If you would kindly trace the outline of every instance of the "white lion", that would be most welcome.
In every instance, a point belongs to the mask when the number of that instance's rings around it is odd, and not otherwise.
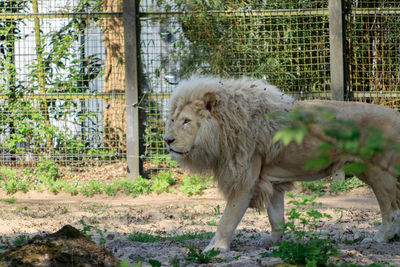
[[[169,115],[165,130],[165,139],[172,158],[177,160],[182,166],[196,172],[212,172],[220,190],[228,202],[221,218],[215,235],[205,250],[217,249],[223,251],[228,251],[235,230],[248,206],[267,210],[272,230],[268,242],[277,242],[283,237],[281,233],[275,231],[284,220],[284,192],[291,188],[292,182],[314,180],[327,177],[340,168],[344,163],[341,157],[334,158],[329,166],[320,170],[304,170],[305,163],[319,155],[317,148],[321,141],[312,136],[306,136],[301,144],[293,142],[286,146],[272,140],[275,133],[283,127],[279,119],[266,119],[264,115],[279,112],[284,112],[299,106],[309,110],[315,107],[325,107],[333,110],[338,118],[353,120],[362,131],[372,126],[381,130],[387,138],[400,142],[400,116],[398,112],[385,107],[364,103],[329,101],[296,101],[291,97],[282,93],[275,87],[264,81],[247,79],[221,79],[213,77],[204,77],[194,76],[188,80],[182,81],[171,97]],[[393,167],[400,164],[400,155],[398,151],[388,151],[378,159],[380,164],[371,164],[359,178],[372,187],[381,209],[382,223],[373,240],[380,242],[386,242],[396,234],[400,234],[400,187]]]

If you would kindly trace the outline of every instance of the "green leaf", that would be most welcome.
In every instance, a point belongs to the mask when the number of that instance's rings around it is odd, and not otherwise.
[[[323,154],[321,155],[308,161],[305,165],[305,170],[316,169],[314,170],[319,170],[323,168],[328,166],[331,162],[331,161],[328,155]]]
[[[345,173],[346,174],[352,174],[357,175],[362,173],[368,169],[368,167],[365,163],[359,162],[351,162],[353,163],[348,163],[343,166],[342,169]]]
[[[275,143],[279,141],[282,141],[283,145],[286,146],[292,141],[294,140],[299,144],[302,142],[304,137],[307,133],[307,127],[304,125],[298,125],[300,126],[286,128],[282,129],[277,132],[273,138],[273,142]]]
[[[332,144],[325,142],[323,142],[318,148],[318,150],[322,152],[323,153],[328,153],[332,148]]]
[[[160,267],[162,265],[161,262],[158,261],[153,259],[149,259],[148,263],[153,267]]]

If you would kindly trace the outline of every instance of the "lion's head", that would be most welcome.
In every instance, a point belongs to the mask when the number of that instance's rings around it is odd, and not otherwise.
[[[177,92],[172,95],[170,102],[170,109],[167,121],[165,127],[165,135],[164,139],[168,149],[172,158],[176,160],[185,167],[200,172],[211,169],[214,165],[218,157],[219,149],[218,145],[219,131],[217,121],[213,115],[213,109],[216,103],[216,96],[214,92],[208,91],[203,88],[202,92],[197,92],[196,96],[186,95],[180,95],[178,87]],[[184,83],[180,88],[185,87]]]
[[[273,134],[279,126],[271,120],[265,120],[265,115],[271,112],[281,111],[292,105],[293,99],[282,93],[275,87],[264,81],[256,81],[248,78],[234,79],[224,79],[212,77],[202,77],[194,76],[189,79],[181,82],[171,96],[168,118],[165,129],[165,141],[172,158],[177,160],[182,166],[198,172],[211,170],[216,177],[242,177],[247,171],[247,167],[254,152],[258,150],[266,157],[265,151],[272,155],[272,138]]]

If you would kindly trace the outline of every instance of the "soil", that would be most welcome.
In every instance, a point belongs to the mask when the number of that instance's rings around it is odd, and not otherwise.
[[[136,232],[165,236],[175,236],[187,233],[200,232],[214,232],[225,203],[215,188],[209,188],[200,196],[189,197],[180,193],[170,194],[169,193],[144,195],[134,198],[121,194],[111,197],[104,195],[98,195],[91,198],[80,196],[72,196],[61,193],[57,195],[45,192],[18,193],[12,196],[0,193],[0,200],[16,199],[15,203],[0,202],[0,253],[9,250],[24,235],[31,237],[38,235],[43,236],[57,231],[65,225],[69,224],[81,230],[86,226],[86,233],[92,235],[92,239],[116,256],[119,260],[127,260],[132,263],[144,261],[143,266],[151,266],[147,263],[150,258],[156,260],[165,265],[171,265],[172,259],[179,260],[182,266],[187,262],[189,246],[202,250],[210,239],[196,239],[183,242],[164,241],[156,242],[134,242],[129,240],[129,235]],[[339,262],[356,262],[360,264],[370,264],[374,262],[386,262],[400,267],[400,241],[393,241],[387,244],[369,243],[361,243],[362,237],[371,237],[377,230],[380,219],[378,206],[372,192],[367,188],[360,188],[333,196],[328,194],[317,200],[323,203],[321,210],[331,215],[332,219],[319,222],[319,230],[328,234],[329,238],[338,242],[340,254],[335,260]],[[250,209],[246,213],[237,230],[230,252],[222,253],[205,266],[269,266],[279,262],[278,258],[262,257],[263,253],[270,252],[272,248],[266,248],[258,245],[258,239],[270,231],[267,215]],[[197,266],[197,263],[192,263],[188,266]]]
[[[74,266],[78,267],[91,266],[106,266],[110,267],[120,265],[120,260],[114,257],[110,252],[99,246],[87,237],[77,229],[69,225],[66,225],[55,233],[42,236],[38,235],[30,239],[28,243],[14,248],[0,254],[0,266],[18,266],[31,267],[62,266]]]

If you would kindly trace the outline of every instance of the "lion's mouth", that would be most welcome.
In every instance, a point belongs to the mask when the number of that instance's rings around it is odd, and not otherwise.
[[[188,153],[186,152],[180,152],[175,150],[171,148],[170,147],[169,151],[180,155],[184,155]]]

